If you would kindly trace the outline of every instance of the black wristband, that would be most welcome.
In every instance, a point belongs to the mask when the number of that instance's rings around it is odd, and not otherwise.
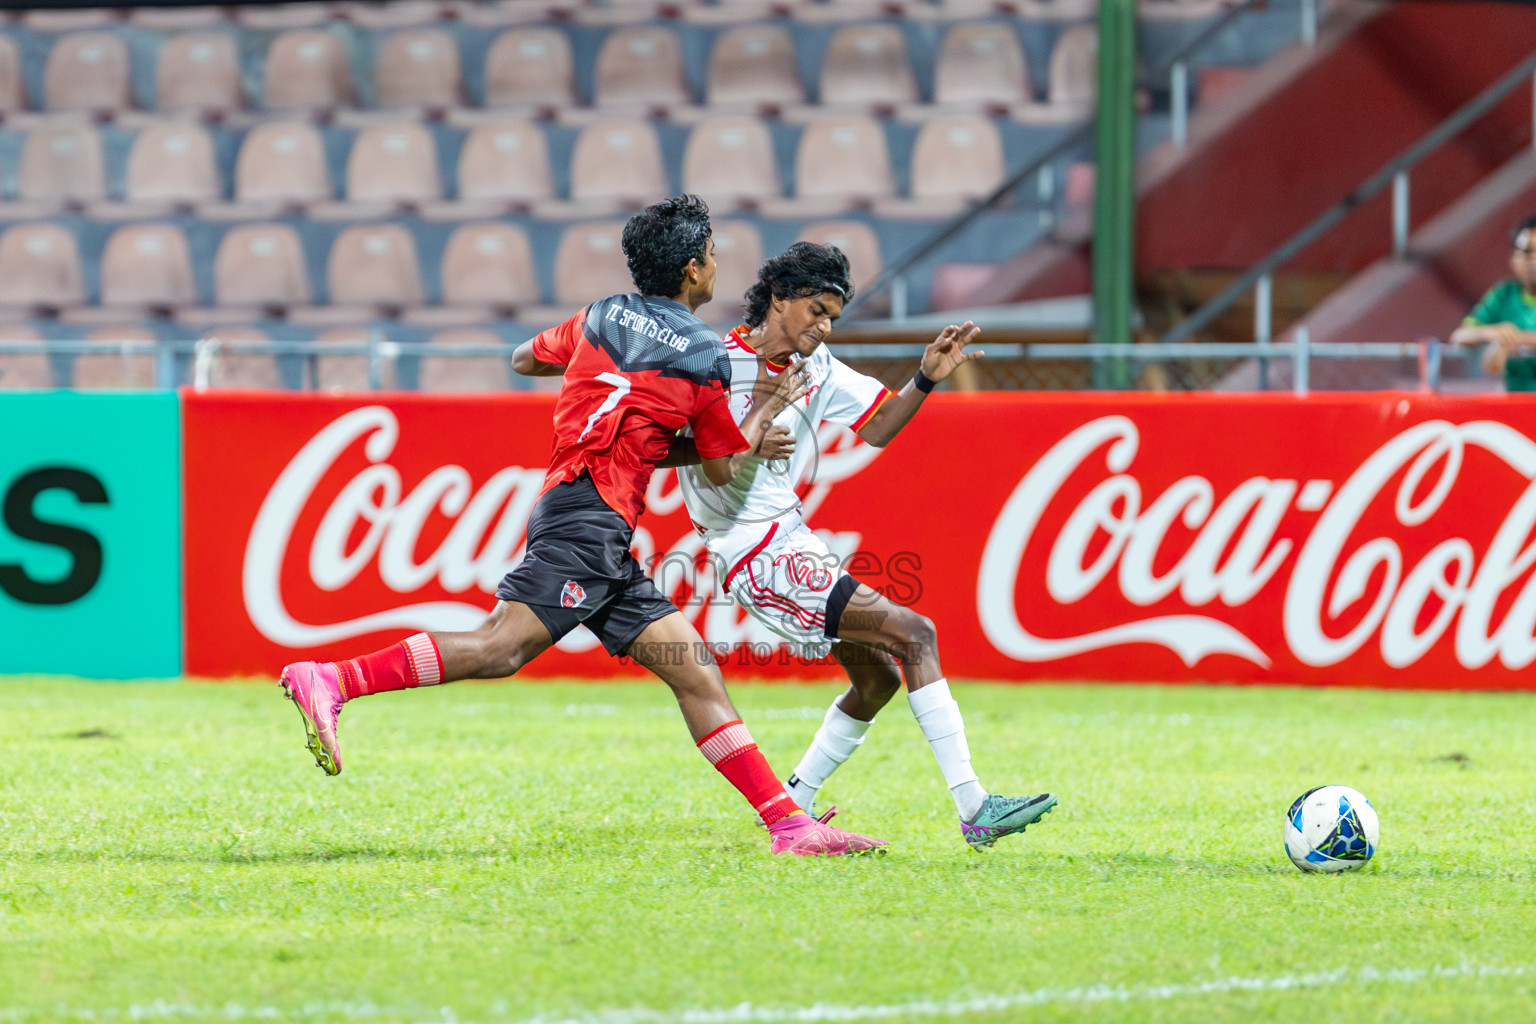
[[[927,377],[919,367],[916,372],[913,381],[914,386],[920,391],[926,394],[931,392],[935,387],[937,382]]]

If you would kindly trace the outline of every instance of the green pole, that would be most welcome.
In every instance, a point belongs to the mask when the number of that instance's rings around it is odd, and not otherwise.
[[[1097,162],[1094,231],[1092,258],[1093,341],[1103,343],[1129,344],[1131,337],[1130,316],[1133,299],[1134,232],[1136,0],[1099,0],[1099,54],[1096,134]],[[1128,363],[1125,359],[1095,360],[1094,381],[1095,387],[1126,388],[1132,383]]]

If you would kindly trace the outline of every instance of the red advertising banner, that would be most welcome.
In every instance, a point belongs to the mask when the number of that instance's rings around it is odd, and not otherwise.
[[[1317,395],[936,394],[891,447],[874,450],[842,428],[824,427],[816,470],[801,488],[806,517],[857,577],[935,620],[946,673],[998,679],[1201,680],[1486,689],[1536,689],[1536,540],[1536,400],[1387,394]],[[195,675],[273,674],[290,659],[358,654],[417,630],[473,629],[493,604],[496,584],[520,557],[524,526],[540,489],[549,446],[552,396],[285,395],[191,392],[184,397],[186,670]],[[727,675],[822,676],[839,670],[792,659],[765,630],[691,571],[701,550],[671,469],[655,475],[634,547],[661,587],[728,657]],[[580,630],[524,671],[539,676],[633,674]]]

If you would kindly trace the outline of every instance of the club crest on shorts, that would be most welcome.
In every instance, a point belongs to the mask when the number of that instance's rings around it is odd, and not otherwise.
[[[576,581],[569,580],[564,583],[561,593],[561,603],[563,607],[570,608],[581,604],[585,598],[585,591]]]

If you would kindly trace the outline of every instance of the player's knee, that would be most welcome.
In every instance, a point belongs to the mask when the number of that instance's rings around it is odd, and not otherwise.
[[[937,630],[931,619],[918,613],[908,611],[900,616],[896,624],[900,633],[898,641],[904,653],[903,662],[921,662],[937,657]]]
[[[477,636],[476,660],[479,670],[477,674],[479,678],[502,678],[513,675],[531,660],[535,653],[528,642],[522,638],[505,636],[488,630]]]

